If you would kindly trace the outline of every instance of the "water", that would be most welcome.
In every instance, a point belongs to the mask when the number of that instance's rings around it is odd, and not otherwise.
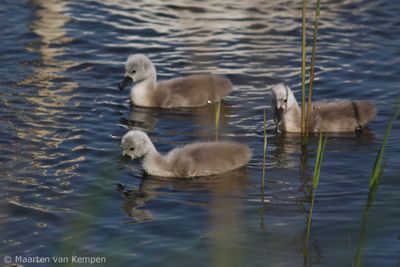
[[[268,92],[274,83],[281,81],[291,85],[298,99],[300,86],[300,1],[173,1],[68,1],[46,0],[19,1],[3,0],[0,6],[0,86],[0,159],[0,205],[1,261],[5,255],[31,257],[74,256],[107,257],[107,266],[305,266],[302,255],[310,197],[310,175],[314,164],[317,138],[311,138],[306,159],[302,159],[298,135],[277,134],[274,130]],[[369,99],[375,102],[380,113],[364,135],[342,134],[329,135],[318,188],[311,232],[309,266],[351,266],[356,252],[368,190],[369,177],[395,97],[399,95],[400,62],[398,41],[400,37],[400,5],[394,1],[322,1],[316,68],[315,99]],[[128,92],[118,92],[117,84],[124,74],[123,64],[128,55],[139,52],[149,55],[156,64],[159,80],[192,73],[213,72],[228,76],[236,86],[223,105],[220,138],[245,142],[254,150],[254,156],[247,168],[218,177],[186,180],[145,177],[138,161],[127,161],[121,157],[120,139],[128,127],[138,127],[148,132],[160,152],[198,140],[213,140],[214,106],[193,110],[163,110],[130,107]],[[398,206],[400,199],[399,167],[400,137],[397,122],[386,151],[386,169],[366,224],[364,266],[398,266],[400,259],[399,231],[400,217]],[[268,117],[268,147],[265,202],[261,202],[262,125],[264,107]],[[45,264],[32,263],[23,266],[60,266],[53,262]],[[308,38],[311,43],[311,19]],[[313,15],[311,2],[309,16]]]

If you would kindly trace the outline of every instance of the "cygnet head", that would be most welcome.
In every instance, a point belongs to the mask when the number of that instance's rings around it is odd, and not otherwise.
[[[145,156],[150,150],[153,146],[147,134],[141,131],[135,130],[131,130],[123,136],[121,144],[122,145],[123,155],[124,156],[126,155],[131,157],[133,159]]]
[[[293,107],[298,107],[298,104],[295,98],[293,93],[289,87],[281,83],[275,86],[272,90],[272,104],[275,112],[275,116],[278,116],[278,120],[279,122],[281,118],[279,116],[291,109]]]
[[[142,54],[135,54],[129,56],[126,62],[125,67],[125,75],[124,79],[120,82],[119,87],[120,90],[124,89],[129,83],[133,81],[133,82],[138,83],[145,80],[153,75],[155,80],[156,71],[155,73],[155,68],[151,60],[146,56]]]

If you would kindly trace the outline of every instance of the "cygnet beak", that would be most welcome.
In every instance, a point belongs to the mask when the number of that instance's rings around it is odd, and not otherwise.
[[[124,158],[126,156],[131,158],[132,160],[136,158],[132,155],[130,155],[124,151],[123,150],[122,155]]]
[[[125,76],[123,80],[119,83],[118,88],[121,90],[123,90],[126,86],[132,82],[133,82],[132,78],[128,76]]]
[[[277,123],[279,123],[281,120],[282,119],[281,116],[284,110],[283,108],[279,108],[279,109],[276,107],[275,106],[274,113],[274,121]]]

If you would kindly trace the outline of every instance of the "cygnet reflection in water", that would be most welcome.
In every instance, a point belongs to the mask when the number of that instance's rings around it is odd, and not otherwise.
[[[201,190],[202,192],[207,191],[212,192],[216,195],[225,197],[229,195],[242,195],[248,182],[247,168],[241,168],[226,173],[215,176],[199,177],[192,179],[167,178],[144,175],[139,186],[136,188],[131,189],[126,186],[121,184],[117,184],[117,191],[121,192],[124,197],[122,209],[125,214],[136,222],[141,222],[150,221],[156,219],[152,211],[146,208],[146,202],[150,200],[169,198],[170,194],[169,192],[166,193],[164,189],[166,188],[184,192]],[[191,205],[198,206],[209,205],[203,202],[205,200],[203,199],[196,201],[185,202]]]
[[[162,109],[150,109],[143,107],[132,106],[128,114],[120,119],[121,126],[126,126],[123,128],[132,129],[138,129],[147,132],[151,132],[155,131],[158,122],[167,122],[172,127],[175,125],[186,125],[191,128],[191,131],[194,136],[203,136],[207,134],[214,134],[216,111],[216,105],[213,104],[197,108],[184,108],[164,110]],[[222,101],[220,107],[219,122],[220,130],[227,127],[232,110],[231,105],[225,101]],[[191,125],[195,126],[192,129]]]

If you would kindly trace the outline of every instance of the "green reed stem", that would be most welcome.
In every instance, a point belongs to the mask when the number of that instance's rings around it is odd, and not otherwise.
[[[318,29],[318,23],[320,15],[320,0],[317,0],[317,2],[315,12],[314,28],[313,39],[313,43],[311,59],[310,72],[310,80],[309,85],[308,98],[307,111],[305,121],[306,132],[306,136],[308,136],[308,125],[309,117],[311,113],[311,106],[313,90],[313,86],[315,74],[315,69],[314,71],[315,63],[315,59],[316,45]]]
[[[317,187],[319,182],[321,165],[322,160],[325,148],[326,141],[327,139],[327,135],[323,139],[323,134],[321,131],[320,134],[318,146],[317,151],[316,162],[314,167],[314,171],[312,185],[313,186],[311,196],[311,202],[310,209],[307,222],[307,226],[305,244],[303,253],[304,257],[307,257],[308,253],[308,246],[311,228],[312,218],[314,206],[315,195]]]
[[[267,133],[266,128],[267,130],[266,117],[266,111],[264,108],[264,115],[263,132],[264,141],[263,154],[262,172],[262,180],[261,184],[262,196],[264,196],[265,177],[266,171],[266,162],[267,144]]]
[[[364,247],[366,232],[366,227],[368,219],[368,214],[369,210],[372,205],[374,199],[380,183],[384,167],[383,160],[384,151],[392,129],[394,123],[400,114],[400,97],[398,97],[395,104],[394,111],[392,115],[389,119],[385,132],[383,142],[378,152],[371,174],[369,184],[369,191],[365,208],[364,207],[363,217],[357,249],[353,266],[357,267],[361,267],[362,263]]]
[[[370,189],[379,185],[380,180],[383,169],[383,168],[382,164],[384,151],[391,131],[395,120],[396,120],[400,113],[400,97],[397,97],[395,105],[394,112],[390,118],[389,119],[384,136],[384,139],[382,144],[380,148],[375,161],[374,166],[371,173],[369,185]]]
[[[321,164],[327,138],[326,134],[323,140],[323,134],[321,131],[320,135],[319,140],[317,151],[317,153],[316,164],[314,168],[313,183],[313,188],[316,189],[318,185],[320,176],[320,172]]]
[[[218,140],[218,132],[219,130],[220,116],[221,102],[219,101],[215,103],[215,140]]]
[[[302,0],[302,47],[301,45],[302,50],[302,54],[301,75],[301,126],[302,139],[304,139],[306,133],[305,120],[305,102],[306,89],[305,84],[306,76],[305,78],[306,72],[306,10],[307,0]]]

